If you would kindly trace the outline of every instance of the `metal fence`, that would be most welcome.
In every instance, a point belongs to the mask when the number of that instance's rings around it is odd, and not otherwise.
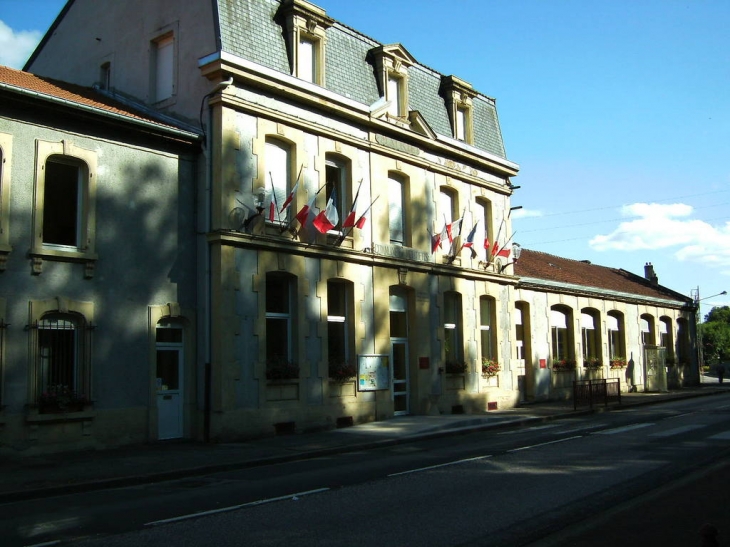
[[[581,406],[588,405],[591,409],[596,404],[602,404],[607,407],[609,402],[616,402],[621,403],[621,398],[620,379],[601,379],[573,381],[573,392],[574,410]]]

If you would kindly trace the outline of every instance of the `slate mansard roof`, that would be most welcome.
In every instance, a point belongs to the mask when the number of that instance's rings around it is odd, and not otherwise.
[[[57,105],[82,110],[96,114],[109,116],[119,121],[132,123],[166,133],[170,133],[187,140],[198,140],[198,131],[189,131],[181,126],[162,121],[158,115],[150,114],[109,97],[94,89],[35,75],[8,67],[0,65],[0,92],[9,92],[19,97],[23,97],[44,101]]]
[[[620,297],[633,297],[673,301],[679,305],[692,305],[692,299],[625,270],[607,267],[561,257],[541,252],[523,249],[519,259],[514,265],[515,276],[520,277],[520,284],[526,287],[535,286],[549,287],[554,286],[562,292],[570,288],[579,291],[583,288]]]
[[[280,0],[217,0],[220,40],[220,50],[285,74],[291,74],[283,30],[275,19],[280,6]],[[367,106],[376,102],[380,97],[372,66],[367,60],[368,53],[371,49],[384,45],[336,21],[326,32],[325,88]],[[442,136],[453,137],[445,103],[439,92],[442,75],[424,65],[417,63],[409,67],[409,109],[419,111],[434,132]],[[479,93],[473,99],[474,141],[475,147],[502,158],[506,157],[494,99]]]

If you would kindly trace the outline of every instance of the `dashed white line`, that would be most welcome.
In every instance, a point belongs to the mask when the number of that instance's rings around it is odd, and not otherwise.
[[[708,439],[713,440],[730,440],[730,431],[726,431],[709,437]]]
[[[617,434],[629,431],[643,428],[656,425],[653,423],[641,423],[639,424],[635,424],[601,431],[593,432],[592,435],[610,435]]]
[[[145,523],[145,526],[153,526],[186,520],[214,514],[232,511],[246,507],[251,507],[284,500],[295,500],[302,496],[324,492],[329,490],[329,488],[321,488],[292,494],[250,502],[232,506],[175,517]]]
[[[450,466],[457,465],[463,463],[485,459],[493,457],[490,455],[484,455],[486,456],[481,456],[459,460],[454,461],[415,469],[394,473],[387,475],[390,477],[414,473]]]
[[[517,448],[506,451],[509,452],[514,452],[526,450],[540,447],[560,443],[565,442],[570,440],[579,439],[584,436],[578,435],[577,436],[573,436],[565,438],[527,446]]]

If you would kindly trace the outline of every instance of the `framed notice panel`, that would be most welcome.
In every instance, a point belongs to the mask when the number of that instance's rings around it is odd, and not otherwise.
[[[370,391],[387,390],[390,386],[389,355],[358,355],[358,391]]]

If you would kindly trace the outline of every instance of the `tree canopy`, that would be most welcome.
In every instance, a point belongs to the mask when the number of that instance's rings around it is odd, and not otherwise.
[[[713,307],[705,317],[705,322],[700,325],[701,337],[705,363],[717,363],[730,361],[730,307],[726,306]]]

